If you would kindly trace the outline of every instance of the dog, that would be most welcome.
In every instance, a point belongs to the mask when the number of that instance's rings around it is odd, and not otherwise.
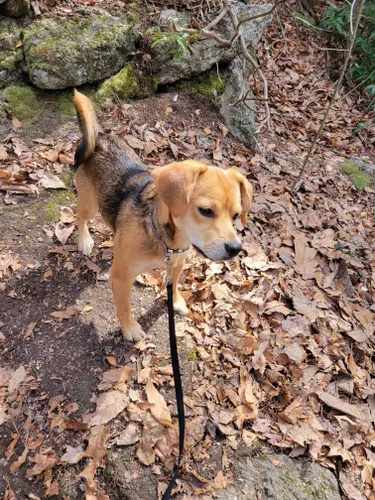
[[[170,255],[172,265],[174,310],[183,315],[188,314],[188,308],[178,289],[178,283],[188,250],[191,245],[202,255],[214,261],[233,259],[241,250],[241,244],[234,227],[234,222],[239,215],[245,225],[252,200],[252,186],[242,174],[232,169],[226,170],[205,164],[199,161],[187,160],[148,170],[141,164],[139,159],[124,142],[101,132],[92,102],[81,93],[75,90],[74,101],[82,137],[75,153],[75,184],[78,195],[77,208],[78,248],[85,255],[90,255],[94,242],[89,232],[88,221],[96,215],[98,208],[105,222],[114,233],[114,257],[111,269],[111,282],[116,311],[125,339],[132,341],[139,341],[146,334],[131,313],[131,289],[136,276],[163,266],[166,252]]]

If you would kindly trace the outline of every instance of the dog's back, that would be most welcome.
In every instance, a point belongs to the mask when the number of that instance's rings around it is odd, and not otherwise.
[[[131,202],[135,205],[142,204],[142,194],[147,186],[153,182],[149,173],[143,166],[138,158],[126,143],[115,137],[110,137],[100,133],[100,129],[92,102],[85,96],[75,90],[74,101],[79,123],[83,136],[75,154],[75,169],[84,169],[86,176],[95,186],[99,209],[106,222],[114,229],[116,224],[116,220],[122,203]]]

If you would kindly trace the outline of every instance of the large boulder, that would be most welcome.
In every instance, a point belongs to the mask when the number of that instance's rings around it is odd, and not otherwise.
[[[23,58],[22,44],[17,44],[20,40],[20,30],[14,22],[2,20],[4,21],[0,21],[0,88],[7,85],[9,83],[17,80],[21,73],[21,65]]]
[[[171,21],[162,14],[162,19],[166,19],[167,28],[159,32],[155,31],[150,34],[153,40],[152,57],[152,69],[158,80],[159,84],[171,83],[206,71],[219,62],[229,61],[235,58],[238,53],[238,44],[228,47],[212,39],[202,39],[197,41],[191,40],[192,51],[181,51],[170,23]],[[253,46],[259,42],[264,29],[272,20],[272,16],[268,15],[243,24],[241,29],[247,46]],[[233,6],[238,19],[252,15],[256,15],[270,10],[271,4],[254,5],[248,6],[237,1]],[[233,33],[233,28],[228,15],[214,28],[226,39],[230,39]],[[177,20],[176,24],[180,26],[186,25],[186,16],[176,13]]]
[[[27,70],[31,82],[36,86],[43,89],[62,89],[100,81],[117,73],[126,63],[130,58],[135,48],[135,42],[139,34],[123,19],[107,15],[92,15],[83,19],[71,20],[57,23],[51,20],[43,20],[36,23],[24,33],[24,51]]]
[[[219,500],[235,499],[240,500],[265,500],[269,499],[282,500],[296,499],[301,500],[342,500],[336,478],[332,472],[315,463],[293,459],[281,454],[271,454],[266,456],[256,457],[249,457],[242,461],[238,461],[234,464],[236,477],[234,483],[218,495]]]

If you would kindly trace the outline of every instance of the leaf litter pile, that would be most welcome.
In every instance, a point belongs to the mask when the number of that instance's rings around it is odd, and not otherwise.
[[[243,237],[244,254],[234,262],[216,263],[191,254],[183,275],[181,288],[190,310],[189,317],[177,320],[178,342],[188,358],[183,364],[187,421],[186,457],[177,489],[186,498],[210,498],[235,480],[231,466],[235,451],[241,447],[265,446],[300,460],[313,460],[335,472],[344,495],[349,499],[375,498],[375,383],[374,379],[375,283],[375,259],[374,190],[357,191],[338,166],[346,158],[373,159],[373,137],[359,138],[351,132],[359,121],[369,119],[349,95],[333,107],[319,147],[296,194],[290,189],[333,89],[324,64],[325,56],[286,18],[287,52],[276,23],[267,37],[274,42],[272,57],[262,61],[269,81],[274,132],[259,138],[256,152],[250,150],[230,139],[227,128],[197,107],[187,108],[188,97],[172,93],[144,101],[146,112],[153,102],[163,110],[152,124],[129,119],[135,108],[142,114],[142,103],[117,108],[109,120],[121,123],[112,132],[124,138],[147,165],[161,165],[178,158],[198,157],[220,166],[236,166],[245,172],[254,187],[254,200],[247,228],[236,222]],[[59,495],[59,478],[68,466],[83,480],[86,499],[109,499],[100,475],[110,449],[135,445],[137,461],[150,468],[157,478],[159,495],[164,491],[178,453],[178,430],[169,351],[160,352],[157,338],[146,338],[136,344],[126,364],[119,364],[115,356],[106,356],[107,369],[97,371],[98,385],[91,398],[93,408],[82,413],[74,400],[63,394],[50,398],[40,391],[36,367],[25,363],[13,369],[0,369],[0,422],[12,422],[14,429],[6,454],[10,472],[4,499],[13,500],[12,477],[23,468],[27,477],[43,484],[46,496]],[[22,125],[13,120],[14,131],[0,150],[5,167],[0,172],[1,188],[7,192],[6,203],[17,203],[15,192],[32,192],[37,188],[61,188],[58,176],[72,159],[73,136],[57,145],[48,139],[31,149],[24,146],[18,135]],[[64,268],[74,273],[73,244],[66,244],[74,228],[74,209],[65,206],[54,230],[56,240],[51,253],[65,259]],[[2,293],[8,293],[8,284],[26,265],[17,258],[17,249],[0,248],[0,285]],[[56,323],[56,332],[66,329],[66,323],[91,309],[72,302],[68,307],[52,312],[48,320]],[[110,260],[112,249],[108,231],[99,223],[92,228],[101,242],[101,259]],[[139,277],[139,282],[165,297],[162,273]],[[221,457],[215,469],[203,476],[202,470],[213,452],[219,442]],[[85,264],[100,280],[102,269],[96,256]],[[32,342],[35,324],[30,325],[25,337]],[[6,350],[7,337],[3,331],[0,341]],[[53,272],[53,261],[43,277]]]

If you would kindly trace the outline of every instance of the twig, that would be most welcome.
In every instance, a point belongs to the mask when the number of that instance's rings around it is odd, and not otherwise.
[[[350,14],[350,31],[352,38],[353,36],[353,21],[354,9],[356,2],[356,0],[353,0],[351,5]]]
[[[297,184],[302,177],[304,173],[310,158],[314,152],[318,141],[327,119],[330,110],[332,106],[335,101],[344,76],[346,70],[348,65],[349,61],[353,48],[359,23],[365,0],[360,0],[360,2],[355,23],[353,30],[353,34],[349,38],[348,49],[342,69],[338,80],[336,83],[333,95],[331,98],[330,102],[326,109],[324,116],[318,131],[312,144],[305,158],[298,176],[293,184],[292,189],[294,190]]]
[[[340,97],[340,95],[337,99],[337,101],[340,100],[342,100],[347,97],[350,93],[354,91],[362,85],[368,80],[370,79],[375,72],[375,68],[367,77],[353,88],[347,92],[344,96]]]
[[[320,47],[311,40],[310,39],[310,43],[315,47],[320,50],[325,51],[333,51],[342,52],[346,52],[349,50],[347,49],[338,48]]]
[[[214,27],[224,18],[227,13],[227,9],[223,9],[215,19],[208,24],[205,28],[205,30],[210,30]]]
[[[281,22],[280,16],[279,15],[277,11],[276,10],[275,14],[280,30],[281,31],[284,44],[284,50],[286,54],[288,51],[288,45],[285,33],[285,31]]]

